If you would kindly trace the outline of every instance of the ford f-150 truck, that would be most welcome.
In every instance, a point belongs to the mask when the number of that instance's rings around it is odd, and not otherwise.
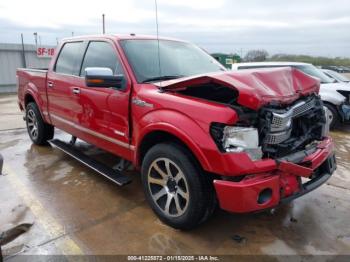
[[[260,71],[227,71],[202,49],[190,43],[173,39],[131,35],[124,36],[105,35],[68,38],[62,41],[47,70],[17,69],[19,108],[24,111],[29,136],[36,145],[43,145],[49,142],[119,185],[126,185],[131,180],[123,171],[130,163],[141,172],[143,189],[150,206],[162,221],[175,228],[190,229],[207,219],[218,204],[223,209],[235,213],[253,212],[270,209],[301,196],[318,187],[330,177],[336,168],[332,138],[328,136],[329,128],[327,112],[318,94],[320,81],[293,68],[276,68]],[[76,137],[124,159],[115,167],[106,166],[78,150],[74,144]],[[73,135],[70,144],[54,138],[54,127]]]

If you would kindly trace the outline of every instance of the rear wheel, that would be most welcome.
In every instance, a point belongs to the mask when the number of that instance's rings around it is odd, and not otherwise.
[[[44,121],[37,106],[34,102],[32,102],[27,105],[26,110],[26,123],[27,129],[29,136],[34,144],[41,145],[42,145],[46,144],[48,140],[52,139],[54,135],[54,128],[53,126],[46,123]]]
[[[330,129],[334,129],[339,123],[340,121],[338,113],[336,108],[332,105],[325,103],[324,105],[329,111],[329,115],[328,115],[330,123]]]
[[[147,152],[142,164],[142,182],[146,197],[153,210],[162,221],[172,227],[179,229],[190,229],[194,227],[207,219],[212,212],[215,201],[215,195],[211,183],[196,164],[191,154],[184,147],[174,144],[160,144],[153,147]]]

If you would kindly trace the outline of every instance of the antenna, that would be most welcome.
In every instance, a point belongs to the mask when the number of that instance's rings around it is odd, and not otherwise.
[[[102,29],[104,35],[105,33],[105,14],[102,14]]]
[[[38,33],[36,32],[33,33],[34,36],[36,48],[37,48],[38,44]]]
[[[158,56],[159,72],[159,77],[162,76],[161,67],[160,51],[159,40],[159,34],[158,17],[158,13],[157,0],[155,0],[155,5],[156,21],[156,30],[157,38],[158,52]]]

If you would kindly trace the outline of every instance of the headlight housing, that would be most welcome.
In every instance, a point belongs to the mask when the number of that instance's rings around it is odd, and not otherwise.
[[[337,92],[344,96],[346,98],[345,102],[346,104],[350,104],[350,91],[338,90],[337,91]]]
[[[259,137],[257,128],[251,127],[227,126],[218,124],[214,124],[211,129],[211,133],[216,143],[221,151],[235,153],[244,152],[248,154],[252,160],[257,160],[262,158],[262,151],[260,146],[259,148]]]

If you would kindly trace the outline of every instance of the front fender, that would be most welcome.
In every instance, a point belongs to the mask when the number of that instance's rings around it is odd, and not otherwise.
[[[191,151],[200,163],[204,170],[211,171],[212,169],[210,162],[208,159],[206,152],[211,151],[216,151],[218,150],[214,142],[209,133],[209,124],[206,129],[201,126],[189,117],[179,112],[166,109],[168,110],[155,110],[145,115],[139,120],[134,123],[135,127],[135,137],[139,139],[135,143],[136,148],[135,153],[135,158],[137,165],[140,165],[139,160],[139,153],[140,146],[145,136],[155,131],[161,131],[166,132],[176,137],[184,143]]]
[[[319,94],[322,100],[322,101],[327,102],[336,106],[343,104],[346,98],[338,92],[337,91],[336,89],[324,88],[321,86],[320,92]]]

